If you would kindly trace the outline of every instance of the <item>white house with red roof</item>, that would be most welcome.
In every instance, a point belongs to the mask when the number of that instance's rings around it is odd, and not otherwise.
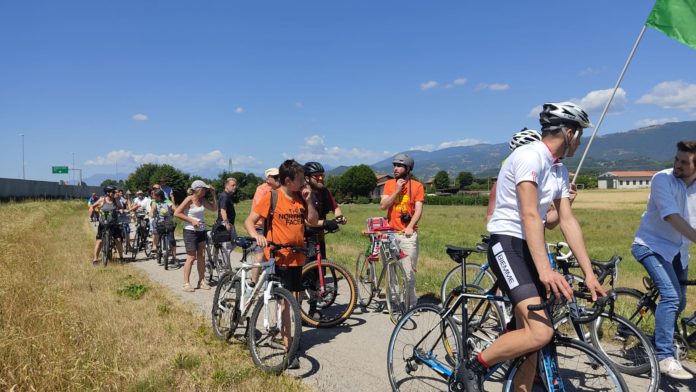
[[[598,176],[598,189],[633,189],[646,188],[650,186],[650,182],[653,176],[658,171],[610,171],[602,174]]]

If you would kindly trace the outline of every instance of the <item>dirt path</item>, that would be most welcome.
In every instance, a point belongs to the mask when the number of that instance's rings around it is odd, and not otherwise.
[[[300,350],[300,370],[287,372],[300,378],[309,385],[320,391],[390,391],[386,367],[387,344],[393,328],[388,316],[374,309],[363,312],[357,307],[355,312],[344,325],[329,329],[320,329],[304,328]],[[130,264],[146,272],[152,280],[170,288],[175,296],[194,304],[206,318],[210,318],[210,309],[214,290],[196,290],[193,294],[182,291],[183,279],[183,269],[176,268],[166,271],[153,260],[139,259]],[[696,381],[692,381],[687,384],[670,380],[663,380],[660,391],[696,391]],[[632,391],[645,391],[648,384],[640,378],[624,376]],[[498,391],[502,387],[500,383],[486,383],[486,391]],[[182,262],[185,258],[184,248],[178,247],[178,257]],[[232,252],[233,265],[239,261],[240,254]],[[692,373],[696,373],[696,365],[689,363],[687,367]],[[194,269],[190,282],[197,282],[197,274]],[[178,241],[182,246],[184,241]]]

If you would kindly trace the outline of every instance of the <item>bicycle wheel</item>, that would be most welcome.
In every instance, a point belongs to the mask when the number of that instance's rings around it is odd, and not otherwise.
[[[656,391],[659,386],[660,374],[657,360],[649,338],[632,323],[619,315],[611,315],[603,313],[590,325],[590,334],[592,345],[608,358],[620,372],[632,375],[639,375],[646,374],[650,383],[646,391]]]
[[[387,264],[387,278],[386,303],[390,316],[391,321],[396,324],[403,314],[408,310],[409,306],[407,298],[407,290],[405,278],[405,272],[403,267],[399,261],[394,261]]]
[[[651,303],[644,293],[638,290],[630,288],[616,288],[614,291],[616,295],[614,303],[614,310],[615,314],[622,316],[647,333],[652,333],[654,330],[654,313],[656,305]]]
[[[467,308],[468,316],[468,335],[470,339],[471,349],[477,354],[482,351],[492,343],[505,329],[506,322],[503,311],[500,305],[496,301],[482,300],[473,298],[469,298]],[[461,293],[461,286],[451,291],[445,303],[445,308],[448,308],[455,304]],[[483,290],[476,286],[471,285],[467,285],[466,293],[481,294]],[[450,316],[457,325],[461,327],[461,314],[458,309]]]
[[[553,343],[555,347],[555,356],[558,376],[563,385],[546,386],[548,391],[563,390],[567,392],[582,391],[605,391],[628,392],[629,390],[623,378],[619,372],[607,359],[591,346],[580,341],[557,335]],[[513,362],[507,373],[503,391],[513,391],[515,378],[518,374],[519,369],[527,357],[520,357]],[[543,382],[546,383],[545,368],[540,350],[538,356],[539,361],[537,365]]]
[[[141,238],[142,244],[140,245],[144,251],[145,255],[148,259],[152,256],[151,247],[151,240],[148,235],[147,232],[143,232],[141,236]]]
[[[448,390],[448,379],[459,361],[463,346],[458,328],[453,320],[449,317],[444,318],[440,317],[441,307],[431,304],[422,304],[415,307],[405,314],[396,325],[391,335],[388,347],[387,358],[387,368],[390,383],[393,391],[437,391]]]
[[[160,236],[160,245],[159,249],[161,250],[162,256],[162,261],[165,270],[168,270],[169,264],[170,253],[169,248],[169,242],[165,235],[164,234]]]
[[[132,244],[130,248],[129,249],[130,253],[129,258],[131,261],[135,261],[139,249],[140,237],[140,233],[136,232],[135,238],[132,242]]]
[[[376,281],[374,263],[367,258],[364,252],[363,252],[358,255],[356,263],[356,275],[355,275],[357,287],[358,303],[363,309],[369,306],[373,297],[375,289],[375,279]]]
[[[247,342],[254,363],[262,370],[278,374],[285,370],[298,351],[301,332],[301,319],[299,305],[290,292],[283,288],[277,286],[272,288],[269,298],[266,302],[263,296],[258,299],[249,321]]]
[[[212,325],[214,333],[220,340],[229,340],[235,333],[240,321],[240,313],[241,283],[239,277],[225,273],[220,279],[215,289],[212,307]]]
[[[108,226],[105,225],[104,228],[105,232],[102,237],[102,256],[101,260],[103,267],[107,266],[111,258],[111,237]]]
[[[440,291],[440,297],[443,302],[448,298],[450,292],[454,289],[462,286],[461,269],[463,264],[465,267],[467,285],[477,286],[486,291],[493,287],[496,280],[495,276],[491,273],[490,268],[484,267],[475,263],[458,264],[450,270],[446,275],[442,283]]]
[[[231,271],[230,254],[224,246],[221,246],[215,250],[220,255],[215,259],[219,262],[216,265],[216,270],[218,277],[220,277],[227,272]]]
[[[346,320],[353,312],[356,302],[356,284],[351,274],[344,267],[327,260],[322,262],[321,270],[325,271],[324,277],[324,290],[322,294],[319,276],[320,269],[316,261],[306,264],[302,270],[301,284],[304,290],[301,308],[303,322],[307,325],[313,327],[331,327],[339,324]]]

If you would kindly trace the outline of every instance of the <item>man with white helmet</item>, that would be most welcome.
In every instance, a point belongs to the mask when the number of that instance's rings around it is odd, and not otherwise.
[[[411,178],[411,173],[415,164],[414,159],[406,154],[400,153],[393,157],[393,170],[394,178],[386,182],[380,204],[381,210],[388,210],[387,218],[390,226],[401,233],[396,234],[396,239],[401,251],[407,255],[401,261],[406,274],[407,292],[406,304],[410,307],[415,306],[417,301],[416,288],[416,269],[419,247],[418,241],[417,226],[422,214],[425,194],[423,185],[418,181]]]
[[[528,305],[540,304],[549,292],[558,298],[572,298],[573,292],[563,276],[551,268],[545,246],[543,216],[553,203],[559,215],[560,227],[585,276],[585,284],[594,299],[605,292],[593,272],[580,227],[570,207],[568,171],[563,165],[558,165],[560,158],[573,156],[580,144],[583,129],[592,126],[585,111],[574,103],[546,103],[541,113],[542,140],[515,149],[505,162],[499,173],[495,209],[488,226],[491,237],[488,253],[489,263],[502,289],[508,296],[514,308],[517,329],[502,335],[476,357],[467,359],[458,369],[450,382],[453,388],[464,388],[469,392],[482,390],[481,380],[489,366],[535,352],[547,344],[553,336],[553,327],[545,311],[529,311]],[[536,354],[531,354],[523,372],[517,379],[515,389],[524,386],[530,391],[536,364]]]

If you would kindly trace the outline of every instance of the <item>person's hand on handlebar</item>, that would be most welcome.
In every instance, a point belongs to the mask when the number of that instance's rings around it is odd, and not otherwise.
[[[255,236],[254,237],[256,241],[258,246],[263,248],[269,245],[265,237],[261,234],[255,234]]]
[[[324,220],[323,227],[323,229],[327,231],[328,232],[333,232],[338,231],[339,227],[337,221],[335,220]]]
[[[559,273],[550,268],[550,266],[539,273],[539,278],[542,283],[545,286],[547,293],[552,293],[556,298],[560,300],[562,296],[569,300],[571,300],[573,296],[573,292],[570,286],[564,277]]]
[[[347,223],[347,220],[344,215],[340,215],[335,217],[335,221],[339,224],[344,225]]]
[[[589,275],[591,276],[586,276],[584,283],[585,287],[589,290],[592,297],[592,302],[596,301],[598,296],[602,296],[603,297],[607,295],[605,290],[599,282],[594,274]]]

